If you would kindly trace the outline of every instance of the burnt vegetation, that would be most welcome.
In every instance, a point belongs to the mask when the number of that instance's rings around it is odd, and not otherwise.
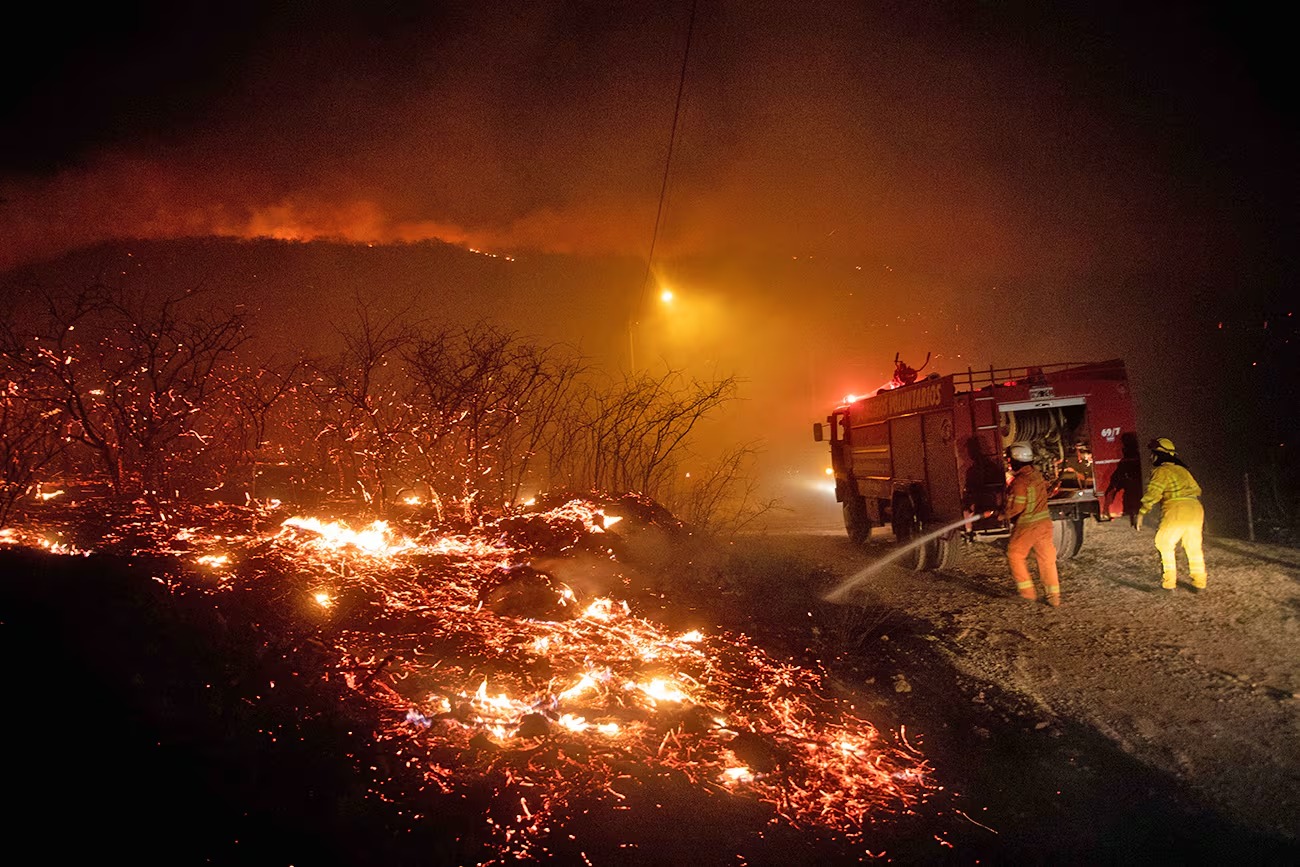
[[[279,501],[307,506],[346,503],[379,517],[414,512],[437,522],[470,525],[550,491],[636,493],[662,503],[690,525],[714,532],[733,532],[776,504],[762,501],[749,471],[760,444],[744,442],[713,456],[697,453],[693,438],[702,423],[736,399],[739,383],[733,375],[703,382],[676,370],[611,375],[567,345],[543,342],[488,322],[430,324],[356,300],[350,320],[337,325],[336,351],[319,357],[264,346],[251,313],[241,305],[228,306],[202,286],[161,294],[101,280],[79,287],[10,286],[0,328],[0,430],[3,434],[0,527],[24,507],[78,487],[123,504],[142,500],[161,515],[174,503]]]

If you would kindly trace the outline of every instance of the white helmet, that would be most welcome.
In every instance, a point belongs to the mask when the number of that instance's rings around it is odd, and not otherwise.
[[[1033,452],[1031,446],[1027,443],[1019,442],[1011,445],[1009,449],[1009,455],[1012,460],[1022,463],[1031,463],[1033,460]]]

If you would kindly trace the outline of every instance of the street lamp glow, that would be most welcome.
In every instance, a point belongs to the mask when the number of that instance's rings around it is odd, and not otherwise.
[[[665,288],[660,292],[660,299],[662,303],[668,304],[672,302],[674,298],[673,292],[669,289]]]

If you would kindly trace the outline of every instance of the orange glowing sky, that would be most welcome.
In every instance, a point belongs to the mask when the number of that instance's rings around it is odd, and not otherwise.
[[[385,4],[382,14],[357,3],[226,4],[191,2],[145,5],[133,19],[114,10],[75,24],[33,18],[23,39],[47,50],[48,63],[6,60],[26,88],[7,109],[9,137],[0,166],[0,268],[108,238],[207,235],[386,242],[437,239],[486,250],[646,256],[653,232],[692,0],[659,3]],[[1089,12],[1049,12],[1024,3],[958,10],[936,5],[698,1],[658,251],[668,257],[729,250],[880,259],[960,280],[1069,278],[1107,259],[1133,271],[1223,255],[1205,248],[1275,188],[1240,189],[1246,169],[1287,164],[1295,132],[1243,45],[1206,11],[1182,4],[1114,15],[1106,3]],[[1269,229],[1247,224],[1245,245]]]

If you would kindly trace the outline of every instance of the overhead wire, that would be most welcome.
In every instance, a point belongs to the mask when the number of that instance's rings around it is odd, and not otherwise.
[[[692,0],[685,45],[679,77],[679,81],[669,143],[651,242],[647,258],[646,268],[640,293],[633,315],[634,324],[643,304],[650,278],[666,197],[674,149],[679,125],[684,87],[697,10],[698,0]]]

